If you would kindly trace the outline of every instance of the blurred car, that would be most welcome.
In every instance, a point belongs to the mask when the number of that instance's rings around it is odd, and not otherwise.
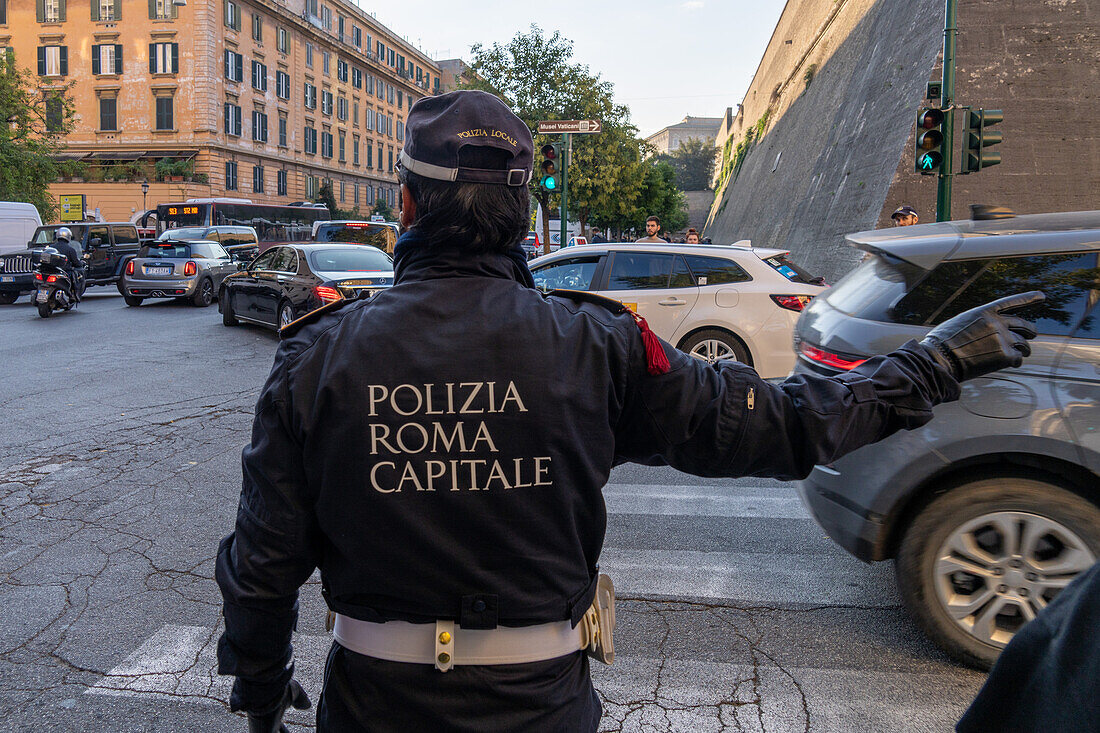
[[[527,255],[529,260],[542,255],[542,245],[538,234],[533,231],[529,231],[521,246]]]
[[[196,307],[205,307],[211,304],[225,277],[239,270],[239,266],[216,241],[178,241],[169,239],[155,241],[143,246],[135,257],[127,262],[118,286],[127,305],[137,307],[147,298],[188,298]]]
[[[392,255],[400,231],[396,225],[382,221],[336,220],[326,220],[314,222],[312,239],[316,242],[328,243],[367,244]]]
[[[1016,313],[1036,324],[1038,334],[1023,365],[964,383],[960,401],[937,406],[934,419],[922,429],[903,431],[815,470],[799,487],[804,503],[829,536],[854,556],[867,562],[893,559],[902,599],[925,632],[955,659],[987,669],[1017,630],[1046,606],[1066,584],[1100,557],[1100,226],[1100,211],[1022,216],[994,221],[956,221],[854,234],[847,238],[870,257],[805,310],[796,328],[797,372],[839,374],[910,339],[920,339],[931,327],[963,311],[1009,294],[1043,290],[1047,301]]]
[[[219,307],[225,326],[235,326],[244,321],[277,329],[323,305],[344,298],[372,297],[393,284],[393,261],[384,251],[368,245],[349,244],[297,243],[273,246],[251,262],[245,270],[229,276],[223,282],[219,298]]]
[[[786,376],[796,361],[790,347],[793,327],[803,307],[822,291],[821,282],[790,262],[787,251],[740,246],[606,243],[573,246],[530,262],[537,287],[545,291],[564,289],[591,291],[622,302],[644,317],[656,335],[695,357],[710,362],[730,358],[751,365],[765,378]]]
[[[223,225],[214,226],[182,227],[168,229],[161,233],[156,241],[177,241],[200,240],[218,242],[233,260],[248,262],[259,253],[259,242],[256,230],[250,226]]]

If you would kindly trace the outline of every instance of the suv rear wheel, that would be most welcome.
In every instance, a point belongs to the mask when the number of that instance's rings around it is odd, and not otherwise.
[[[747,350],[738,339],[728,332],[716,329],[705,329],[690,336],[681,343],[679,349],[698,359],[711,363],[721,360],[731,359],[751,366],[752,362]]]
[[[895,563],[899,589],[906,605],[926,633],[951,656],[971,666],[987,670],[1019,628],[1044,608],[1075,576],[1091,567],[1100,555],[1100,508],[1078,495],[1053,484],[1033,479],[1002,477],[968,482],[931,501],[905,531]]]

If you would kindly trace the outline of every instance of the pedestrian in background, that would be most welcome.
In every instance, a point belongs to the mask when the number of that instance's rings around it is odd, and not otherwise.
[[[660,238],[659,234],[661,226],[660,219],[656,216],[648,216],[645,223],[646,236],[635,240],[639,243],[667,243],[667,240]]]
[[[529,129],[497,96],[470,90],[423,98],[410,109],[400,164],[402,235],[394,250],[395,285],[369,299],[339,300],[284,327],[271,374],[258,399],[251,440],[242,455],[243,483],[234,531],[220,543],[215,563],[226,628],[218,644],[219,673],[235,676],[229,708],[248,712],[250,731],[277,733],[287,707],[309,708],[309,698],[293,677],[292,632],[297,622],[299,588],[320,567],[322,596],[336,617],[316,722],[320,733],[370,731],[562,731],[592,733],[599,727],[602,706],[590,679],[589,656],[611,663],[606,578],[597,572],[608,518],[602,490],[614,465],[632,461],[706,476],[798,478],[852,450],[932,420],[934,404],[959,398],[959,381],[1021,363],[1034,332],[1026,322],[1001,313],[1042,299],[1041,293],[1017,296],[965,312],[885,356],[876,356],[836,378],[805,374],[774,385],[733,359],[705,364],[663,342],[624,304],[585,291],[539,292],[519,244],[527,234],[533,143]]]
[[[903,205],[896,209],[891,216],[895,226],[899,227],[915,225],[919,223],[919,218],[915,209],[908,205]]]
[[[686,234],[685,243],[689,245],[695,244],[696,245],[700,243],[700,239],[699,234],[696,229],[690,227]]]
[[[608,240],[600,229],[593,229],[592,239],[591,242],[594,243],[604,243],[608,242]]]

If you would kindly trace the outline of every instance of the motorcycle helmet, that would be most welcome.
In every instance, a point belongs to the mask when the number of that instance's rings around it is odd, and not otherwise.
[[[55,238],[57,240],[61,240],[70,241],[72,238],[72,231],[67,227],[61,227],[56,231]]]

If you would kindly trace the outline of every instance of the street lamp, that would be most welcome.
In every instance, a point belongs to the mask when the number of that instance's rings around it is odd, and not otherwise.
[[[141,190],[143,195],[143,211],[147,211],[146,199],[149,188],[149,183],[147,179],[142,182],[141,186]]]

